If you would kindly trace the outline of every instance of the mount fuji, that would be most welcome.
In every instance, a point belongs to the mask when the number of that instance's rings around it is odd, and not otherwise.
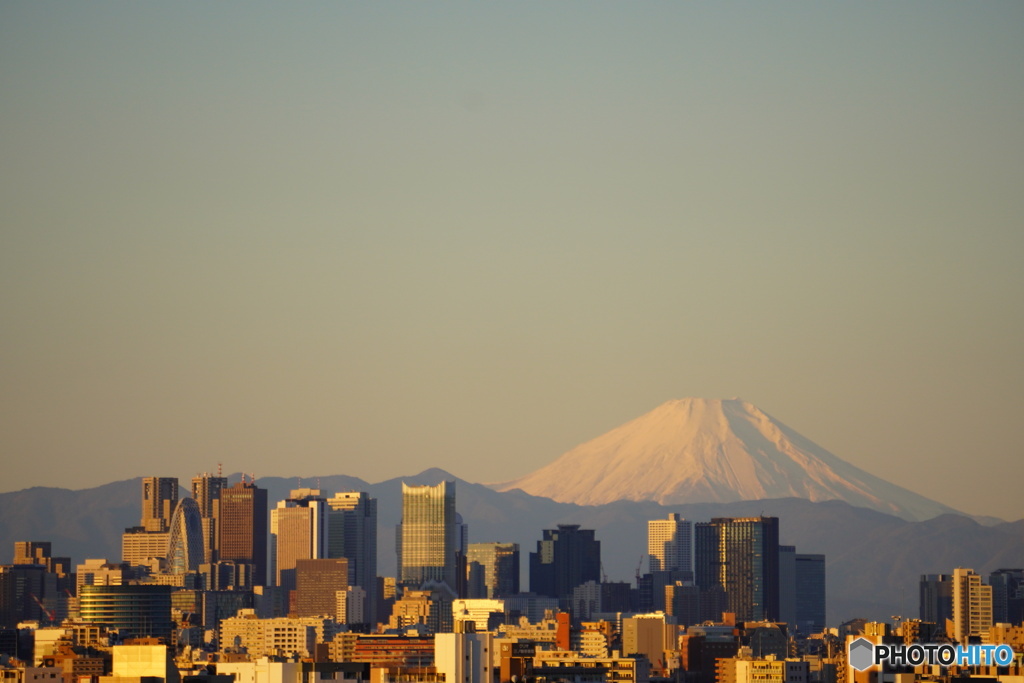
[[[492,486],[499,491],[519,490],[561,502],[595,506],[620,500],[651,501],[666,505],[690,503],[717,503],[784,498],[799,498],[814,501],[838,500],[917,522],[948,513],[962,514],[947,506],[886,481],[844,461],[751,404],[739,399],[720,400],[689,398],[670,401],[633,420],[571,450],[549,464],[517,480]]]

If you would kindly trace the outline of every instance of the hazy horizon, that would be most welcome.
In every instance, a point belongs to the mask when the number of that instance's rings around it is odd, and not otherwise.
[[[845,461],[886,480],[971,514],[1024,519],[1019,489],[1024,372],[1024,126],[1024,3],[905,2],[894,5],[695,3],[337,4],[57,4],[16,0],[0,5],[0,317],[0,447],[5,465],[4,491],[43,485],[82,488],[137,476],[240,470],[266,476],[347,474],[375,482],[437,466],[471,482],[511,481],[672,398],[741,396]]]

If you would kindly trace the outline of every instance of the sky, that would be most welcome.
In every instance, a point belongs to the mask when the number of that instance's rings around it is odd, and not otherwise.
[[[969,513],[1023,519],[1021,417],[1024,412],[1024,2],[789,3],[675,2],[72,3],[8,0],[0,10],[0,491],[42,485],[82,488],[137,476],[190,476],[219,467],[264,476],[353,475],[374,482],[439,466],[468,481],[510,481],[670,399],[742,397],[855,466]]]

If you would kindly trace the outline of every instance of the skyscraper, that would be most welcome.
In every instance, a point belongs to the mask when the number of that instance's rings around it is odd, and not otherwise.
[[[349,585],[361,588],[365,593],[364,613],[373,624],[379,617],[377,609],[377,501],[364,492],[341,492],[328,499],[328,558],[344,558],[348,561]]]
[[[171,518],[178,501],[178,482],[177,478],[155,477],[147,477],[142,479],[142,506],[141,525],[145,531],[156,532],[164,532],[168,530]]]
[[[328,528],[326,500],[322,497],[319,489],[302,488],[291,491],[288,499],[279,502],[277,507],[271,511],[271,557],[276,585],[288,590],[295,589],[295,574],[296,560],[325,558],[327,553]]]
[[[919,617],[921,621],[935,624],[940,632],[945,632],[945,624],[947,620],[952,618],[952,576],[943,574],[930,574],[928,575],[921,575],[919,583]]]
[[[601,542],[596,540],[594,531],[581,529],[579,525],[558,525],[557,529],[543,530],[543,539],[537,542],[537,551],[530,553],[530,590],[537,594],[557,598],[567,606],[574,588],[588,581],[601,582]]]
[[[795,554],[795,556],[795,618],[797,627],[802,634],[807,635],[821,632],[826,627],[826,583],[825,554]]]
[[[267,585],[267,491],[243,480],[220,491],[219,510],[217,519],[218,557],[220,561],[244,562],[253,564],[252,581],[254,585]]]
[[[959,567],[953,570],[952,589],[953,622],[954,632],[952,636],[955,642],[966,643],[970,637],[987,635],[987,631],[992,625],[992,588],[982,583],[981,576],[972,569]]]
[[[779,534],[778,517],[756,517],[752,518],[714,518],[708,523],[696,523],[695,528],[695,580],[703,592],[718,586],[725,592],[729,612],[734,612],[738,620],[777,620],[779,616]]]
[[[483,573],[482,580],[483,594],[469,596],[473,597],[497,599],[520,593],[520,552],[518,543],[473,543],[468,545],[467,564],[472,569],[476,564]]]
[[[1024,619],[1024,569],[1017,568],[1015,569],[999,569],[989,574],[989,584],[992,589],[993,615],[993,623],[1003,623],[1020,624]]]
[[[166,555],[169,573],[180,574],[197,571],[205,559],[205,550],[203,542],[203,527],[198,504],[191,498],[185,498],[180,500],[171,518]]]
[[[400,583],[406,588],[418,588],[429,582],[444,582],[452,592],[457,590],[459,583],[457,575],[457,551],[460,531],[456,524],[455,497],[455,482],[443,481],[435,486],[409,486],[403,482],[403,503],[402,520],[397,530],[396,547],[398,554]]]
[[[209,563],[215,562],[218,558],[216,554],[217,544],[217,523],[216,518],[219,512],[219,500],[221,490],[227,487],[227,479],[219,474],[215,476],[208,473],[204,473],[193,478],[191,482],[192,497],[198,505],[203,531],[204,562]]]
[[[648,551],[650,572],[665,571],[692,571],[691,553],[692,523],[671,512],[666,519],[652,520],[648,521]]]

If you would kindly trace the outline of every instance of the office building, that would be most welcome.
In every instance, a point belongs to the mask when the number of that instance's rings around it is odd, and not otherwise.
[[[779,545],[779,621],[788,624],[792,627],[796,625],[796,547],[791,545]]]
[[[168,547],[169,531],[147,531],[144,527],[139,526],[126,528],[122,536],[122,561],[134,566],[151,565],[154,558],[165,559]]]
[[[700,591],[693,581],[677,581],[665,587],[665,613],[674,618],[676,623],[682,626],[687,626],[702,623],[700,596]]]
[[[171,614],[171,586],[149,585],[82,585],[79,597],[80,619],[85,622],[105,626],[108,630],[117,629],[122,638],[135,637],[151,637],[164,638],[168,643],[173,629]]]
[[[326,557],[328,524],[326,500],[322,497],[319,489],[302,488],[291,491],[288,499],[279,502],[277,507],[271,511],[271,557],[276,585],[286,590],[295,590],[295,563],[301,559],[320,559]]]
[[[478,571],[480,576],[479,582],[468,595],[472,598],[484,598],[497,599],[514,595],[520,592],[520,552],[518,543],[470,543],[467,552],[467,563],[468,577],[472,578]]]
[[[197,571],[205,559],[203,528],[199,506],[193,498],[184,498],[179,501],[171,520],[168,536],[168,545],[165,555],[167,562],[167,572],[174,574],[181,574]]]
[[[206,473],[198,475],[191,480],[191,487],[192,497],[198,505],[202,525],[204,553],[203,563],[211,563],[219,560],[216,554],[217,546],[217,517],[219,513],[219,502],[221,490],[228,487],[227,478],[220,475],[219,470],[217,476]]]
[[[344,593],[348,588],[348,562],[345,558],[323,559],[297,559],[295,569],[295,605],[294,616],[299,617],[325,616],[337,619],[338,593]]]
[[[557,529],[543,530],[543,539],[537,542],[537,551],[530,553],[529,563],[530,571],[530,590],[535,594],[556,598],[567,607],[575,587],[588,581],[601,582],[601,542],[596,540],[594,531],[581,529],[579,525],[558,525]]]
[[[945,632],[946,621],[952,619],[953,609],[953,589],[952,576],[944,574],[921,575],[919,583],[919,619],[923,622],[935,624],[941,632]]]
[[[648,547],[649,569],[651,573],[659,571],[692,571],[691,555],[692,533],[692,523],[671,512],[666,519],[652,520],[648,521]]]
[[[253,563],[251,578],[253,585],[263,586],[268,584],[267,557],[267,491],[256,486],[254,482],[246,482],[244,478],[232,486],[220,490],[217,520],[218,561]]]
[[[993,624],[1005,623],[1014,624],[1024,623],[1024,569],[999,569],[989,574],[989,584],[992,588]]]
[[[461,532],[457,524],[455,505],[455,482],[444,481],[435,486],[410,486],[404,483],[402,487],[403,497],[402,520],[396,531],[396,548],[398,555],[400,584],[407,588],[419,588],[430,582],[443,583],[453,591],[457,591],[460,583],[457,573],[458,561],[457,551],[461,541]]]
[[[369,623],[375,623],[380,618],[378,614],[377,563],[377,501],[364,492],[339,492],[327,500],[328,510],[328,558],[344,558],[348,561],[349,585],[361,588],[365,595],[365,602],[362,606],[363,615],[369,618]],[[359,623],[351,621],[346,623]]]
[[[142,479],[142,512],[140,525],[144,530],[152,532],[166,532],[169,528],[171,517],[179,499],[179,487],[177,478],[159,477],[147,477]]]
[[[779,617],[779,531],[778,518],[770,517],[748,518],[714,518],[710,522],[695,524],[695,579],[702,592],[702,602],[706,593],[717,587],[724,592],[728,612],[733,612],[738,620],[776,621]]]
[[[822,632],[826,625],[826,579],[825,558],[824,554],[803,554],[797,553],[795,557],[795,624],[798,632],[804,636]]]
[[[667,660],[666,651],[677,650],[677,626],[673,617],[662,613],[654,613],[622,618],[622,651],[624,655],[642,654],[651,664],[651,673],[662,676],[667,675]]]

